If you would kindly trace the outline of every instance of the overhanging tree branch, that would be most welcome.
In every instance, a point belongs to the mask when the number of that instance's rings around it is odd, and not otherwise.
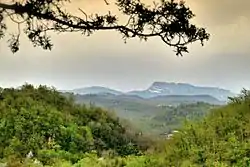
[[[142,40],[146,40],[150,37],[158,37],[167,45],[176,49],[177,55],[182,55],[183,52],[188,52],[187,47],[188,44],[193,42],[200,41],[202,45],[204,41],[209,39],[209,35],[204,28],[198,28],[189,21],[195,16],[192,12],[183,2],[177,3],[172,0],[170,1],[162,1],[161,5],[157,5],[153,8],[149,8],[147,7],[139,1],[131,0],[117,0],[116,5],[123,14],[128,16],[128,22],[124,25],[119,25],[117,16],[111,14],[110,12],[105,15],[100,15],[96,14],[95,16],[87,15],[82,9],[78,9],[84,14],[85,18],[72,15],[62,10],[62,4],[63,0],[28,0],[22,3],[7,4],[0,3],[0,37],[3,36],[6,30],[6,19],[11,18],[13,22],[17,23],[18,25],[22,24],[26,25],[24,31],[35,46],[40,46],[45,49],[52,49],[52,44],[46,32],[52,30],[58,32],[80,32],[85,35],[91,35],[93,32],[103,30],[115,30],[120,33],[125,41],[130,38],[138,37]],[[10,42],[10,46],[13,53],[19,50],[19,34],[12,36]],[[21,21],[18,22],[12,19],[13,14]],[[174,42],[176,38],[178,42]]]

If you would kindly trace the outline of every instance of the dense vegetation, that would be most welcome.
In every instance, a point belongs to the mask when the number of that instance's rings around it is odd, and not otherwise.
[[[241,167],[250,166],[250,96],[250,91],[243,90],[241,95],[239,97],[231,98],[231,102],[226,106],[216,109],[207,117],[201,121],[194,123],[190,123],[185,126],[179,134],[174,137],[172,141],[168,143],[166,154],[168,158],[167,164],[174,166],[202,166],[225,167]]]
[[[240,96],[231,99],[228,105],[214,109],[203,119],[186,123],[171,139],[154,143],[155,149],[147,152],[143,149],[139,143],[143,143],[139,138],[126,128],[122,124],[119,120],[107,112],[95,107],[88,108],[84,106],[74,104],[72,99],[61,96],[57,91],[42,86],[35,88],[30,85],[25,85],[18,89],[1,89],[0,117],[1,121],[0,130],[0,155],[3,162],[8,162],[6,166],[27,166],[38,167],[47,165],[57,167],[88,167],[92,166],[99,167],[164,167],[168,166],[181,167],[232,167],[250,166],[250,92],[244,90]],[[33,151],[34,157],[29,159],[24,157],[29,151]],[[110,153],[104,155],[105,150]],[[35,159],[40,160],[39,164]]]
[[[163,110],[163,112],[153,116],[148,123],[150,124],[147,126],[145,125],[147,122],[144,118],[143,122],[145,127],[150,128],[146,131],[154,132],[163,133],[170,133],[174,130],[176,130],[182,127],[186,121],[192,121],[199,120],[206,116],[206,115],[210,113],[211,109],[217,108],[221,106],[216,105],[212,105],[207,103],[201,102],[196,102],[198,103],[182,104],[181,104],[177,106],[161,106]]]
[[[42,86],[35,88],[31,85],[26,84],[18,89],[9,88],[7,89],[1,89],[0,114],[0,158],[12,157],[19,158],[24,158],[31,150],[35,157],[42,162],[47,163],[54,157],[68,160],[72,162],[76,162],[83,157],[84,153],[96,151],[97,155],[101,155],[108,151],[116,155],[124,156],[129,155],[139,155],[141,148],[138,144],[138,138],[135,137],[136,133],[132,132],[129,128],[124,127],[116,117],[101,109],[96,107],[88,107],[75,104],[72,98],[66,98],[54,89],[49,88]]]

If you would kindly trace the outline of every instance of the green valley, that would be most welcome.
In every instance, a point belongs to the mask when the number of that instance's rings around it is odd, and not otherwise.
[[[102,94],[89,94],[87,95],[75,95],[74,97],[77,103],[82,104],[96,106],[104,108],[112,112],[120,118],[128,120],[137,130],[147,134],[160,136],[158,135],[165,133],[169,133],[179,127],[185,119],[192,120],[196,118],[200,118],[206,115],[210,109],[214,108],[223,104],[223,103],[210,96],[206,95],[188,96],[179,95],[171,96],[164,96],[147,99],[143,98],[133,95],[124,95]]]

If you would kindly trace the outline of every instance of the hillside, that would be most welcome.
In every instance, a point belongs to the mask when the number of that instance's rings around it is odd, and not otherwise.
[[[189,103],[204,102],[206,103],[220,105],[225,104],[225,102],[219,100],[209,95],[167,95],[163,96],[159,96],[153,97],[148,99],[148,101],[154,102],[160,104],[168,104],[173,105],[178,104]]]
[[[95,151],[97,155],[101,155],[107,151],[112,152],[116,155],[137,155],[141,151],[147,147],[145,144],[140,146],[138,137],[136,137],[136,132],[126,125],[121,123],[118,118],[105,110],[95,107],[89,107],[75,104],[72,98],[67,98],[61,95],[55,90],[42,85],[35,89],[32,85],[27,84],[17,89],[9,88],[1,89],[0,98],[1,98],[0,105],[0,159],[10,157],[23,158],[31,151],[40,162],[47,163],[52,163],[54,158],[58,158],[75,162],[82,158],[85,153],[89,153]]]
[[[140,104],[153,106],[155,107],[161,105],[178,105],[184,103],[190,103],[203,102],[211,104],[220,105],[227,104],[223,101],[221,101],[209,95],[171,95],[157,96],[149,98],[144,98],[137,95],[129,95],[125,94],[117,95],[109,93],[105,93],[100,94],[83,94],[85,95],[77,94],[75,96],[77,101],[79,102],[90,103],[94,103],[101,106],[106,107],[110,107],[118,105],[118,102],[120,107],[124,102],[129,103],[138,103]]]
[[[173,138],[166,143],[165,148],[167,150],[164,154],[166,161],[165,163],[169,166],[182,166],[186,167],[195,166],[229,167],[246,167],[250,165],[249,155],[250,139],[250,100],[250,91],[243,90],[241,95],[231,99],[229,104],[223,107],[213,110],[205,119],[195,122],[186,124]]]
[[[204,116],[210,108],[218,105],[225,104],[212,97],[207,95],[187,96],[162,96],[146,99],[133,95],[128,95],[98,94],[94,94],[92,95],[76,95],[74,96],[77,103],[89,105],[89,104],[101,107],[114,112],[118,117],[129,120],[134,127],[143,132],[146,133],[157,135],[173,130],[175,128],[180,127],[184,115],[180,112],[178,112],[184,104],[188,105],[186,107],[187,115],[192,115],[194,107],[199,108],[199,115],[197,112],[196,116]],[[157,121],[154,117],[164,116],[168,115],[168,119],[173,120],[171,124],[162,119]],[[176,114],[169,115],[169,113],[173,113],[176,112]]]

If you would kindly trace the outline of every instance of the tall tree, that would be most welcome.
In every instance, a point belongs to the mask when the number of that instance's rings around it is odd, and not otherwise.
[[[69,3],[69,0],[8,0],[5,2],[0,1],[0,40],[5,34],[9,33],[8,30],[7,20],[10,20],[17,25],[18,33],[10,36],[9,45],[13,54],[19,50],[21,26],[24,27],[23,31],[34,45],[51,50],[53,45],[52,44],[50,38],[47,34],[48,31],[63,32],[79,32],[85,35],[90,35],[97,31],[106,30],[114,30],[119,32],[124,40],[137,37],[142,40],[146,40],[151,37],[158,37],[167,45],[174,48],[177,55],[182,55],[183,52],[188,52],[188,44],[198,41],[203,45],[204,41],[209,39],[209,35],[204,28],[200,28],[189,22],[195,16],[191,10],[187,7],[183,1],[179,2],[164,0],[159,3],[154,2],[154,7],[149,7],[147,6],[139,0],[116,0],[116,5],[120,12],[127,17],[127,24],[121,24],[118,20],[118,16],[108,12],[104,15],[97,14],[93,15],[88,14],[82,9],[79,8],[84,17],[75,16],[62,8]],[[108,5],[110,4],[105,0],[104,1]]]

